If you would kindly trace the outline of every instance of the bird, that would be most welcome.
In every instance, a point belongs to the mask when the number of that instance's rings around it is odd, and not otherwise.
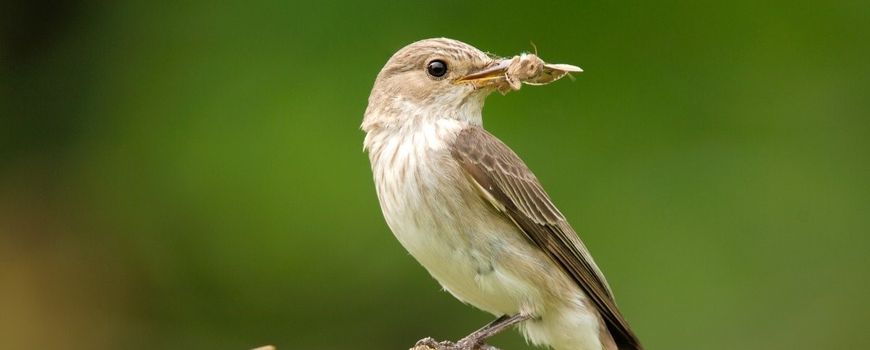
[[[530,343],[560,350],[640,350],[643,346],[617,307],[609,285],[584,244],[534,175],[514,151],[483,128],[482,112],[486,97],[495,91],[506,92],[519,89],[520,83],[536,85],[547,83],[579,68],[568,65],[548,65],[531,53],[503,59],[460,41],[446,38],[432,38],[411,43],[393,54],[377,75],[372,88],[361,126],[365,133],[364,150],[368,154],[381,211],[388,226],[402,246],[454,297],[465,303],[497,316],[495,320],[456,342],[436,342],[429,337],[420,341],[440,349],[487,349],[486,338],[516,325]]]

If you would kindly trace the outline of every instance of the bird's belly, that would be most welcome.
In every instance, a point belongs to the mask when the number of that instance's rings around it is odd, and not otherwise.
[[[527,304],[533,302],[529,296],[538,294],[531,283],[524,278],[505,268],[500,261],[503,257],[487,248],[471,244],[434,238],[432,232],[427,230],[398,230],[394,232],[406,248],[446,290],[462,301],[496,315],[509,314],[516,314]],[[497,245],[504,243],[493,240],[490,244]]]
[[[456,187],[448,186],[413,205],[397,207],[391,213],[385,208],[385,215],[394,234],[401,243],[428,271],[444,288],[460,300],[496,315],[515,314],[521,311],[532,312],[542,305],[540,286],[545,285],[528,265],[541,265],[534,260],[538,257],[515,226],[477,197],[470,199],[458,193],[449,193]]]

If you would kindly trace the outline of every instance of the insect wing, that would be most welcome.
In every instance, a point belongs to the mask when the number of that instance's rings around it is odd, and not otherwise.
[[[542,71],[538,76],[525,80],[524,83],[531,85],[543,85],[551,83],[562,78],[569,73],[576,72],[583,72],[581,68],[572,65],[564,64],[545,64]]]

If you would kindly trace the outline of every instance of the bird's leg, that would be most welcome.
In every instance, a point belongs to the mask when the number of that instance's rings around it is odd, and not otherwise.
[[[419,349],[423,347],[436,350],[498,350],[497,348],[483,343],[488,339],[509,327],[533,317],[530,315],[521,314],[511,316],[505,315],[500,317],[455,343],[446,341],[439,342],[431,338],[426,338],[418,341],[414,349]]]
[[[487,339],[499,333],[505,329],[520,322],[530,319],[533,316],[521,313],[512,316],[504,315],[500,317],[476,331],[463,338],[456,343],[457,348],[462,349],[474,349],[482,346]]]

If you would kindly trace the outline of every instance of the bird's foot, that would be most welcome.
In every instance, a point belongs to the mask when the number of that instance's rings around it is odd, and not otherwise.
[[[487,339],[509,327],[525,320],[532,318],[532,315],[520,313],[512,316],[504,315],[491,322],[480,329],[456,342],[444,341],[439,342],[430,337],[419,340],[411,350],[499,350],[498,348],[484,343]]]
[[[473,337],[466,337],[456,342],[446,341],[437,341],[431,337],[427,337],[418,341],[412,350],[500,350],[493,346],[483,343],[481,339],[477,339]]]

